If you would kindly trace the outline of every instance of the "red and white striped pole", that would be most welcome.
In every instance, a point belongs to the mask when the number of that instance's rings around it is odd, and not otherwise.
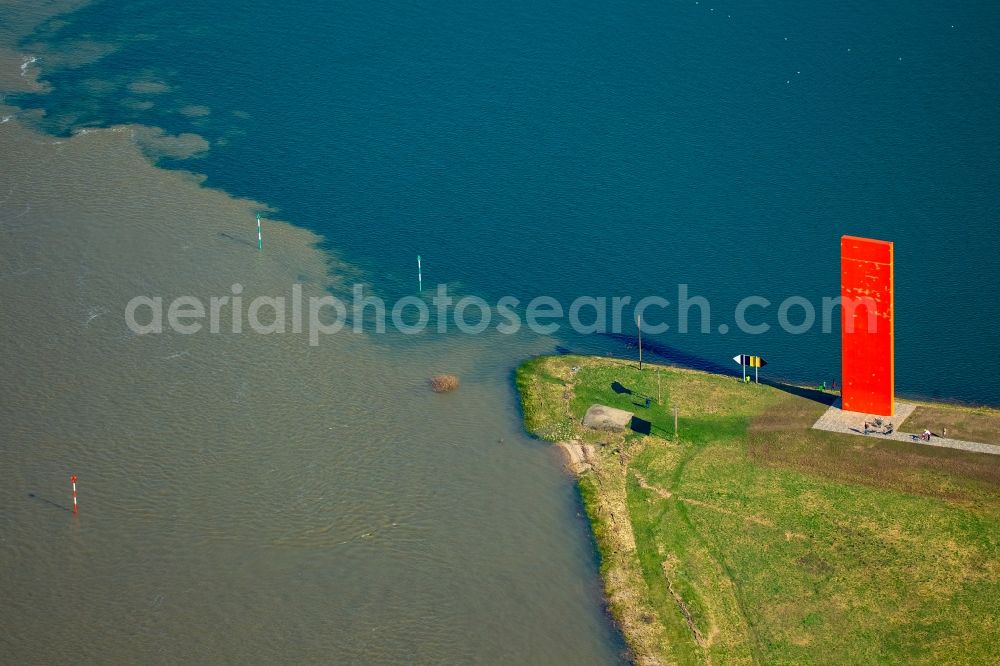
[[[77,479],[77,475],[71,475],[72,492],[73,506],[73,514],[78,514],[77,491],[76,485]]]

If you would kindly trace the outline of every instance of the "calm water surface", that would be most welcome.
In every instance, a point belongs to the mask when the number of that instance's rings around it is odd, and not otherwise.
[[[850,3],[826,7],[788,3],[445,2],[376,3],[95,2],[28,30],[30,7],[9,3],[0,8],[7,124],[0,124],[0,289],[4,326],[0,359],[0,597],[0,652],[11,662],[423,662],[608,663],[620,659],[621,643],[602,612],[594,551],[574,493],[548,448],[523,437],[510,380],[519,359],[557,348],[629,354],[621,340],[591,336],[333,336],[316,350],[294,336],[132,336],[121,321],[124,304],[136,294],[224,294],[237,281],[251,294],[285,295],[294,281],[316,294],[361,280],[387,300],[414,291],[415,255],[423,255],[425,281],[485,297],[676,295],[678,282],[711,300],[714,332],[746,295],[819,298],[836,293],[840,233],[896,240],[898,388],[904,393],[1000,404],[997,278],[992,249],[997,222],[1000,9],[985,3]],[[712,368],[738,353],[762,353],[773,376],[809,382],[835,378],[839,362],[837,331],[792,336],[776,328],[766,335],[676,333],[650,337],[668,359]],[[201,188],[187,175],[150,168],[136,143],[164,164],[206,174],[206,185],[263,202],[300,229],[269,224],[266,252],[253,249],[253,204]],[[135,123],[190,135],[175,143],[153,140],[143,128],[65,139],[77,129]],[[463,376],[461,391],[445,397],[428,394],[425,378],[444,369]],[[30,55],[48,93],[25,91],[19,67]],[[79,474],[83,512],[76,521],[67,513],[69,473]],[[196,160],[175,156],[207,148]]]
[[[44,109],[50,132],[127,120],[202,135],[212,144],[205,158],[180,165],[208,174],[208,183],[276,206],[285,218],[318,232],[388,299],[413,291],[415,256],[423,255],[428,283],[446,282],[483,297],[553,295],[568,304],[575,296],[662,295],[675,302],[679,282],[711,300],[711,332],[680,334],[675,326],[655,341],[704,363],[727,363],[736,352],[762,354],[772,376],[810,382],[836,378],[840,364],[837,328],[791,336],[778,328],[776,308],[789,295],[803,296],[816,304],[839,291],[839,235],[846,233],[895,240],[897,263],[897,387],[904,394],[1000,404],[1000,376],[991,360],[1000,355],[1000,299],[989,297],[1000,285],[993,254],[999,202],[1000,5],[970,0],[835,4],[784,2],[455,2],[238,3],[182,0],[174,3],[98,1],[23,40],[24,49],[37,45],[52,93],[18,98],[20,104]],[[733,327],[735,303],[754,293],[771,300],[766,336],[742,336]],[[563,329],[563,343],[622,352],[617,343],[578,339]]]

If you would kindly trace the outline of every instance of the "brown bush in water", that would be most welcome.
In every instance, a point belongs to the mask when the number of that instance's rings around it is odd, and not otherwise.
[[[430,381],[430,385],[433,391],[439,393],[443,393],[456,390],[460,384],[459,379],[456,375],[448,374],[439,374],[432,377]]]

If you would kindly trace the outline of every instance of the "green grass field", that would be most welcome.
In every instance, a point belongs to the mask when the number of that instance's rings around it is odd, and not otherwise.
[[[544,439],[592,444],[596,450],[594,468],[579,479],[580,488],[600,549],[608,601],[639,663],[897,664],[990,663],[1000,648],[1000,457],[812,430],[811,426],[834,396],[791,387],[742,384],[737,379],[672,368],[637,367],[634,362],[571,356],[535,358],[516,373],[527,428]],[[652,435],[602,433],[583,429],[579,419],[593,402],[624,408],[652,423]],[[976,410],[974,419],[954,417],[979,432],[991,432],[1000,422],[996,410]],[[938,420],[950,419],[951,407],[934,406]],[[673,406],[679,411],[679,437],[674,436]],[[654,405],[646,410],[644,396],[652,396]]]

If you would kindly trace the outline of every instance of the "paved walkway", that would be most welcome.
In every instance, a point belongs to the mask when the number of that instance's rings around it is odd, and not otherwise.
[[[863,426],[865,421],[873,422],[876,417],[874,415],[841,410],[839,398],[813,425],[814,429],[864,436]],[[890,435],[876,434],[872,432],[866,436],[878,439],[891,439],[899,441],[914,441],[927,445],[989,454],[1000,455],[1000,446],[991,444],[975,442],[932,436],[930,443],[921,441],[917,434],[895,431]],[[882,417],[886,421],[890,421],[897,426],[905,421],[913,412],[916,406],[912,404],[896,402],[895,407],[895,416],[890,418]]]

